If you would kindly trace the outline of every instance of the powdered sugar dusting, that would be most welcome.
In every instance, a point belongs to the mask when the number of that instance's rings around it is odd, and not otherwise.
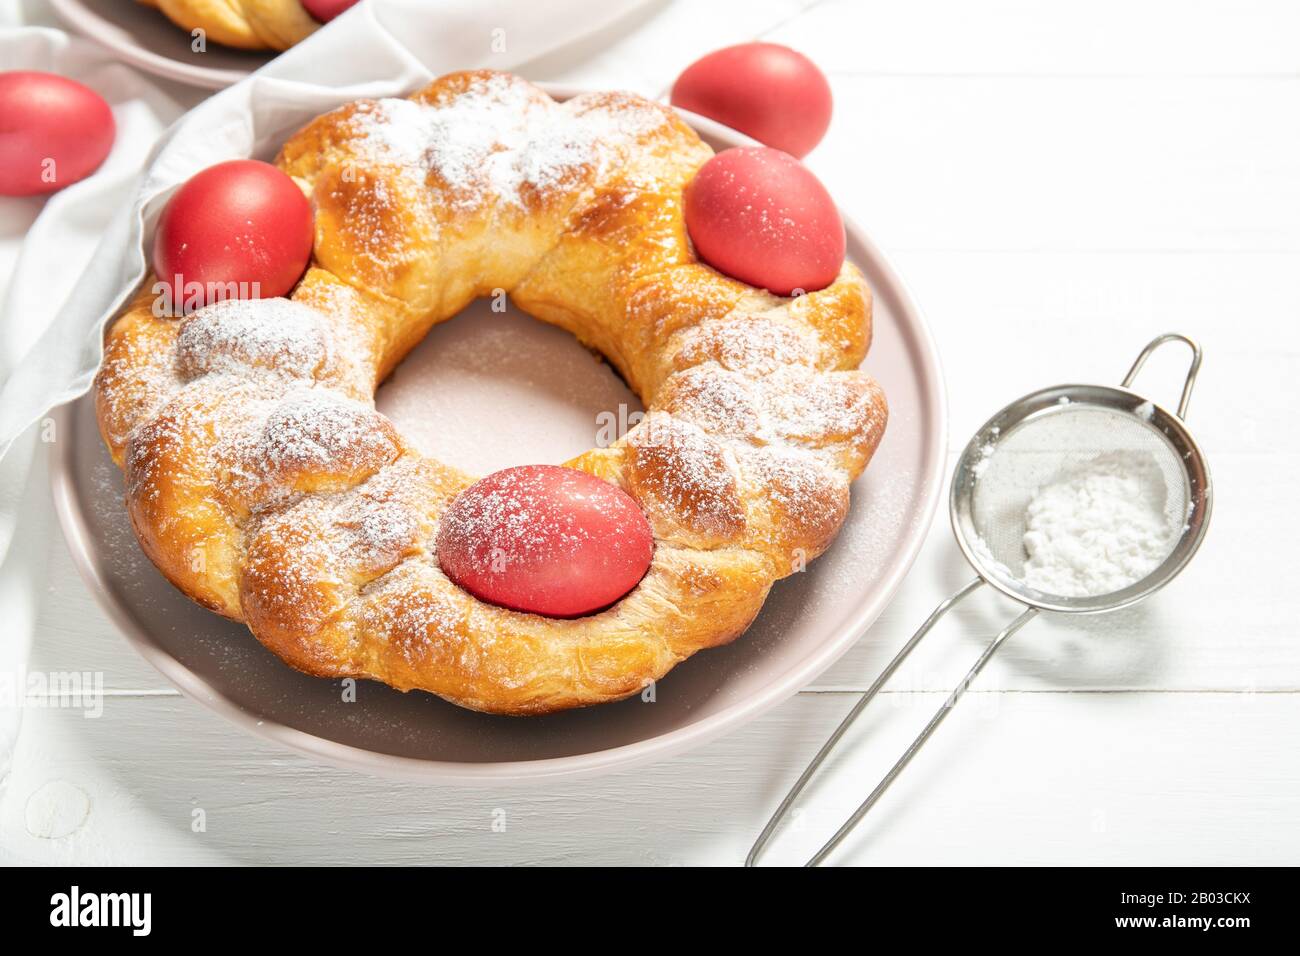
[[[709,364],[680,373],[670,380],[671,395],[666,405],[666,409],[716,435],[738,439],[760,439],[770,432],[763,409],[762,387],[743,375]]]
[[[274,472],[285,470],[334,469],[347,461],[384,454],[393,446],[389,437],[376,427],[381,417],[369,407],[324,389],[309,389],[290,394],[272,411],[256,443],[249,451],[250,457]]]
[[[302,304],[283,298],[227,300],[212,304],[189,315],[182,322],[177,344],[179,366],[182,374],[189,377],[212,372],[226,373],[262,370],[276,371],[292,377],[311,377],[328,359],[328,339],[321,314]]]
[[[749,450],[740,456],[742,470],[756,493],[774,503],[781,510],[771,525],[776,531],[802,538],[820,547],[833,535],[847,514],[848,486],[844,478],[813,452],[795,448],[774,447]]]
[[[845,440],[872,430],[877,410],[870,385],[859,373],[817,373],[801,367],[788,367],[778,370],[767,382],[768,386],[764,391],[767,409],[775,430],[782,438],[806,442],[816,445]]]
[[[641,109],[613,111],[583,97],[558,105],[530,85],[503,73],[474,80],[467,89],[444,103],[432,104],[404,99],[382,99],[361,105],[352,121],[364,156],[369,161],[439,178],[447,194],[443,197],[452,207],[474,208],[495,198],[522,208],[529,193],[544,193],[569,184],[589,166],[597,171],[618,147],[665,124],[665,114],[647,102]]]
[[[675,521],[693,531],[721,537],[733,537],[741,531],[745,519],[733,466],[721,444],[697,426],[662,413],[652,413],[628,437],[634,451],[633,471],[644,502],[659,512],[668,511]]]
[[[677,357],[678,367],[688,367],[713,359],[729,370],[764,376],[787,365],[816,366],[821,350],[817,337],[806,329],[763,317],[744,315],[694,326],[683,333],[683,342]]]

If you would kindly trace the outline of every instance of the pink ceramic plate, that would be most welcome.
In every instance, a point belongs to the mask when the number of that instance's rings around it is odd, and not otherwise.
[[[94,594],[134,646],[178,688],[250,731],[336,765],[403,778],[474,783],[568,776],[620,768],[673,754],[725,733],[790,697],[817,677],[863,635],[891,599],[922,544],[939,499],[945,465],[946,407],[939,364],[932,337],[902,282],[863,230],[848,220],[848,257],[863,269],[875,293],[874,344],[864,366],[880,380],[892,406],[888,431],[868,471],[854,486],[851,514],[831,549],[804,572],[777,583],[755,625],[731,646],[698,653],[657,683],[653,703],[637,697],[618,703],[535,718],[506,718],[472,713],[420,692],[403,694],[371,682],[360,682],[355,703],[344,702],[338,682],[300,675],[263,649],[245,628],[203,610],[173,589],[140,553],[124,510],[121,477],[101,444],[90,398],[63,407],[53,472],[55,503],[76,563]],[[603,365],[597,365],[566,334],[515,314],[500,315],[480,306],[434,330],[379,392],[378,403],[424,450],[479,473],[511,463],[564,460],[594,444],[598,413],[627,414],[640,407]],[[751,142],[740,134],[694,115],[683,114],[717,150]],[[573,91],[551,89],[559,99]]]
[[[123,61],[155,75],[206,89],[222,89],[243,79],[278,55],[276,51],[243,51],[211,42],[202,54],[191,50],[191,34],[171,23],[159,10],[128,0],[50,0],[52,6],[61,18],[76,31],[108,48]]]

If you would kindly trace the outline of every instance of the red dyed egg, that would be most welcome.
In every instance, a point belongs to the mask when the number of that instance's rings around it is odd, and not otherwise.
[[[837,277],[845,255],[845,230],[836,206],[820,181],[794,157],[778,150],[762,147],[737,147],[718,154],[703,165],[685,192],[685,218],[690,237],[700,258],[724,274],[780,295],[814,291],[829,285]]]
[[[679,76],[670,94],[673,105],[716,120],[742,132],[763,143],[802,158],[824,137],[832,115],[832,91],[823,73],[806,56],[779,44],[755,42],[724,48],[699,59]]]
[[[115,122],[107,102],[97,93],[76,81],[54,74],[32,71],[0,72],[0,194],[14,196],[48,194],[81,180],[97,169],[110,152],[115,136]]]
[[[638,504],[620,488],[584,472],[559,466],[537,465],[508,468],[483,478],[458,496],[442,519],[436,541],[439,564],[451,580],[481,600],[508,608],[554,617],[575,617],[605,608],[629,592],[643,578],[653,556],[654,542],[650,526]]]
[[[330,21],[357,3],[359,0],[302,0],[302,5],[311,16],[318,21],[324,23]]]
[[[311,205],[293,180],[270,164],[249,159],[220,163],[195,175],[176,191],[160,217],[153,250],[153,265],[160,282],[168,287],[176,311],[186,311],[225,298],[266,298],[286,295],[305,271],[314,241]]]

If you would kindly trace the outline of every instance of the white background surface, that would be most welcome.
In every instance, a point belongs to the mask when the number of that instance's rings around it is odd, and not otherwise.
[[[1182,577],[1146,605],[1097,619],[1040,618],[1014,639],[834,861],[842,863],[1300,863],[1300,590],[1294,585],[1300,361],[1300,8],[1286,0],[1231,2],[785,2],[660,4],[584,44],[585,60],[542,61],[521,72],[530,78],[661,92],[683,66],[711,47],[759,36],[800,48],[829,72],[837,101],[833,130],[808,161],[841,203],[894,258],[934,328],[947,369],[954,452],[989,414],[1024,391],[1062,381],[1116,381],[1153,334],[1174,329],[1200,337],[1208,355],[1188,421],[1209,456],[1218,501],[1205,547]],[[103,671],[108,697],[99,720],[39,699],[28,706],[0,799],[0,854],[39,862],[454,863],[737,863],[792,780],[863,689],[939,599],[969,578],[942,515],[903,591],[862,643],[798,697],[725,739],[651,767],[568,784],[482,790],[402,784],[321,766],[245,735],[177,693],[129,650],[77,578],[55,523],[30,560],[49,566],[31,671]],[[774,842],[770,862],[801,862],[862,798],[1015,606],[994,597],[975,597],[924,643],[800,805],[795,823]],[[1184,368],[1176,348],[1157,356],[1139,387],[1171,406]],[[194,811],[202,809],[207,831],[192,832]]]

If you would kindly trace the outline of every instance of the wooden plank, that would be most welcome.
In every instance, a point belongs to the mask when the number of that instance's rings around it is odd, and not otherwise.
[[[1300,110],[1300,81],[1176,77],[1100,78],[943,78],[833,77],[840,118],[808,161],[840,203],[889,250],[926,250],[1300,252],[1300,124],[1277,121]]]
[[[453,788],[396,783],[321,766],[248,737],[191,702],[168,698],[110,699],[101,719],[91,721],[68,709],[29,709],[0,804],[0,843],[12,857],[41,862],[457,863],[734,864],[740,861],[765,816],[851,703],[846,695],[808,693],[729,737],[678,758],[592,780],[514,788]],[[1300,857],[1300,830],[1280,826],[1300,799],[1300,753],[1279,729],[1300,720],[1300,694],[991,694],[972,692],[904,775],[838,861],[877,864],[979,863],[1162,864],[1295,863]],[[895,694],[882,700],[876,713],[847,739],[845,752],[799,806],[795,825],[773,845],[772,863],[801,860],[846,814],[940,702],[942,694]],[[192,831],[199,810],[207,830]]]
[[[1150,75],[1296,77],[1295,40],[1300,33],[1300,10],[1285,0],[1213,1],[1193,5],[1170,0],[1132,4],[1123,0],[1047,5],[1029,0],[1000,0],[972,5],[961,0],[799,2],[753,1],[740,4],[706,3],[653,4],[580,44],[578,50],[536,60],[523,68],[529,77],[590,86],[622,86],[647,93],[666,91],[680,71],[700,56],[719,47],[755,38],[787,44],[809,55],[825,72],[852,76],[1146,76]]]
[[[1265,455],[1295,452],[1293,410],[1300,405],[1300,322],[1300,253],[1211,254],[903,251],[892,256],[915,294],[937,338],[949,391],[952,447],[959,450],[978,426],[1002,404],[1028,391],[1067,380],[1117,384],[1144,343],[1160,332],[1180,330],[1200,339],[1207,353],[1188,422],[1209,454]],[[1168,407],[1176,407],[1188,356],[1179,347],[1156,354],[1134,387]]]
[[[818,0],[749,0],[743,3],[649,3],[622,20],[556,53],[519,66],[515,71],[535,81],[547,81],[594,89],[624,88],[655,97],[667,92],[676,76],[695,59],[719,47],[748,40],[784,27],[816,5]]]
[[[977,4],[955,0],[918,0],[902,4],[884,0],[842,0],[819,4],[766,37],[812,52],[823,69],[854,74],[1029,75],[1260,75],[1290,77],[1297,75],[1296,40],[1300,33],[1300,8],[1286,0],[1197,0],[1145,0],[1141,3],[1110,0],[1043,4],[1034,0],[986,0]]]

